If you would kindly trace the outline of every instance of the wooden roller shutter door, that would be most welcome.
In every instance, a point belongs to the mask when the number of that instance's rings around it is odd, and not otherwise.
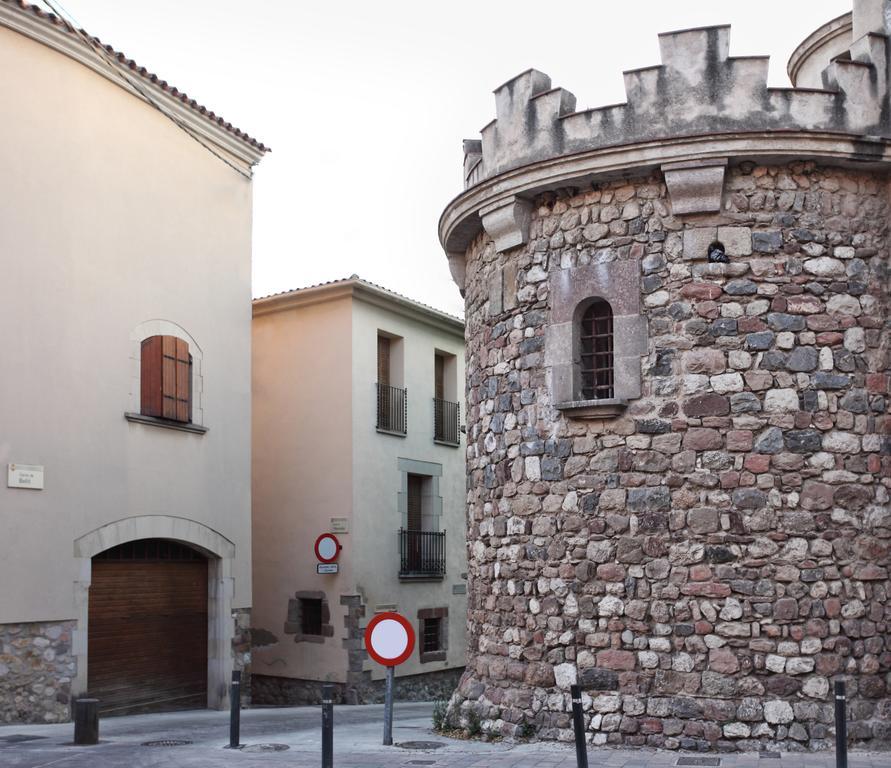
[[[207,707],[208,569],[206,559],[164,559],[164,547],[150,551],[138,550],[128,559],[93,559],[89,599],[88,650],[88,695],[100,699],[100,712],[106,716]],[[164,542],[175,548],[184,548],[172,542]]]

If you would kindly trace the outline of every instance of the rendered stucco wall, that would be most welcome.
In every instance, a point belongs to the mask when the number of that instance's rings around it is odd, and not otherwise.
[[[191,520],[235,545],[219,587],[217,636],[233,637],[232,609],[250,608],[250,313],[251,185],[148,105],[66,56],[5,28],[0,28],[0,65],[9,75],[0,81],[0,102],[7,108],[0,170],[9,197],[0,214],[0,321],[4,330],[2,356],[9,373],[0,378],[0,463],[44,464],[47,484],[43,491],[11,489],[0,483],[0,583],[17,587],[0,590],[0,623],[80,621],[71,641],[79,662],[74,694],[85,686],[87,561],[75,560],[74,541],[99,528],[135,516]],[[203,372],[203,421],[209,432],[199,435],[126,422],[123,414],[131,408],[132,330],[149,320],[165,320],[184,328],[201,349]],[[212,702],[226,701],[223,690],[210,692]]]
[[[338,535],[344,549],[339,558],[339,575],[317,575],[313,546],[317,535],[331,530],[331,517],[353,519],[351,486],[353,470],[350,448],[351,410],[350,385],[351,314],[349,297],[255,317],[253,323],[253,500],[255,599],[252,618],[254,631],[253,673],[257,675],[316,681],[346,682],[347,653],[344,648],[346,607],[340,604],[340,595],[354,592],[353,533]],[[300,592],[320,592],[326,594],[334,635],[319,642],[296,641],[296,632],[285,632],[289,603]]]

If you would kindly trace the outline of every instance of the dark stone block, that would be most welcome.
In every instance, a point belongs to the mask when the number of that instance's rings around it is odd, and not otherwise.
[[[671,432],[671,422],[659,419],[644,419],[635,421],[636,430],[641,433],[648,434],[663,434]]]
[[[627,497],[627,505],[630,510],[636,512],[649,512],[668,511],[670,508],[670,496],[668,488],[662,487],[645,487],[643,488],[633,488],[629,489]]]
[[[756,232],[752,234],[753,248],[754,251],[760,253],[778,253],[782,245],[782,234],[779,230],[769,232]]]
[[[813,384],[817,389],[832,390],[845,389],[850,383],[850,377],[843,375],[821,372],[817,372],[812,379]]]
[[[793,315],[785,313],[772,312],[767,315],[767,322],[772,331],[783,332],[785,331],[794,332],[805,330],[805,318],[800,315]]]
[[[721,336],[733,336],[737,334],[737,320],[733,318],[719,318],[711,323],[709,330],[710,335],[718,337]]]
[[[616,671],[597,668],[588,668],[580,671],[578,679],[581,687],[588,690],[618,690],[618,674]]]
[[[766,351],[763,356],[759,367],[766,370],[782,370],[787,368],[787,363],[788,357],[786,353],[774,350]]]
[[[724,287],[724,291],[729,295],[753,295],[757,293],[757,285],[751,280],[743,278],[729,281]]]
[[[540,461],[541,471],[541,479],[547,481],[554,481],[562,479],[563,474],[562,463],[558,458],[550,457],[545,457]]]
[[[730,400],[731,409],[732,413],[749,413],[760,412],[762,408],[761,403],[757,396],[750,392],[744,392],[731,395]]]
[[[803,430],[790,430],[785,433],[785,438],[787,449],[794,453],[811,453],[821,450],[822,444],[822,435],[818,430],[810,429]]]
[[[797,372],[807,372],[812,371],[817,367],[818,361],[818,353],[815,347],[797,347],[792,350],[787,359],[787,366],[789,370]]]
[[[763,331],[761,332],[753,333],[746,335],[746,345],[748,349],[755,351],[764,351],[769,349],[772,345],[776,335],[771,331]]]
[[[732,502],[736,508],[753,510],[763,508],[767,502],[767,494],[763,491],[751,488],[738,488],[733,491],[732,496]]]

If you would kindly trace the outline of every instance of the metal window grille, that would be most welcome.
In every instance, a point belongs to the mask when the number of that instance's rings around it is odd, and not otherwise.
[[[391,386],[377,382],[377,430],[406,434],[407,430],[407,389]]]
[[[445,531],[426,531],[399,529],[400,557],[400,576],[417,577],[430,577],[441,578],[446,572],[445,545]]]
[[[441,442],[458,445],[460,440],[460,404],[434,397],[433,401],[434,409],[434,440]]]
[[[423,622],[422,651],[424,653],[435,652],[441,650],[441,638],[442,622],[441,618],[425,618]]]
[[[609,303],[601,299],[596,299],[587,309],[582,316],[580,332],[580,366],[582,395],[583,399],[605,399],[614,397],[614,348],[613,315]]]
[[[300,600],[301,622],[301,633],[307,635],[322,635],[322,599],[303,598]]]
[[[198,561],[206,559],[203,555],[185,545],[175,541],[160,539],[141,539],[124,543],[95,555],[93,559],[102,560],[127,561],[139,560],[184,561]]]

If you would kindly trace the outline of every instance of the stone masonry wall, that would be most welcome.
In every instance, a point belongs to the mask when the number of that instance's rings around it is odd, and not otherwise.
[[[72,633],[75,627],[75,621],[0,624],[0,723],[59,722],[69,720],[71,683],[76,673],[76,660],[71,649]]]
[[[674,219],[661,177],[544,196],[537,201],[528,245],[498,255],[485,233],[467,251],[469,663],[452,706],[479,709],[485,730],[509,734],[531,727],[543,738],[571,739],[569,685],[577,680],[585,687],[586,722],[592,742],[690,749],[822,748],[833,734],[832,680],[847,680],[851,740],[876,746],[891,741],[891,605],[888,569],[891,546],[889,424],[887,186],[883,178],[802,163],[786,167],[729,167],[720,216]],[[551,406],[544,342],[549,313],[549,273],[586,264],[639,258],[643,313],[648,318],[649,354],[642,359],[642,394],[621,417],[600,421],[569,418]],[[729,264],[707,264],[706,247],[719,239],[731,255]],[[490,304],[495,278],[503,282],[503,294]]]
[[[311,705],[320,703],[322,682],[291,678],[254,675],[254,705]],[[394,701],[423,701],[448,700],[457,686],[464,668],[456,668],[415,675],[396,677],[394,681]],[[367,672],[361,686],[354,683],[334,683],[334,701],[339,704],[353,705],[357,704],[384,703],[385,680],[372,681]]]

